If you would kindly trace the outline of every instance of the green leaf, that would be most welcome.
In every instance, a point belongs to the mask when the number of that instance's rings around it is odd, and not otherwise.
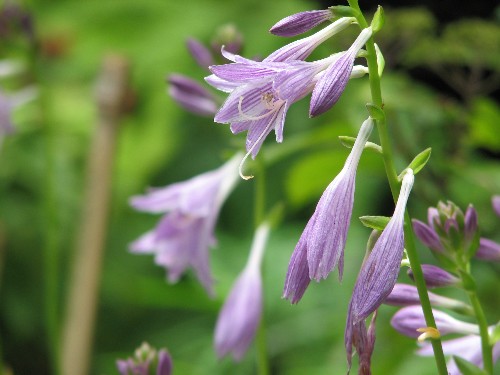
[[[356,140],[356,138],[347,136],[339,136],[340,142],[341,140],[342,145],[348,148],[352,148]],[[381,146],[372,142],[366,142],[364,149],[367,149],[375,152],[379,154],[383,153]]]
[[[383,8],[379,5],[376,11],[372,20],[371,26],[373,30],[373,33],[377,33],[382,28],[385,23],[385,17],[384,13]]]
[[[381,78],[385,67],[385,59],[377,43],[374,43],[375,48],[376,52],[377,63],[378,69],[378,74]]]
[[[378,106],[372,103],[368,103],[367,102],[366,107],[371,117],[377,121],[385,121],[385,114],[383,110]]]
[[[402,181],[407,169],[411,169],[413,170],[413,174],[415,175],[421,170],[422,170],[427,163],[431,155],[431,148],[427,148],[416,156],[415,157],[408,166],[408,167],[404,169],[398,177],[398,181]]]
[[[333,12],[333,13],[335,17],[356,17],[360,14],[359,13],[358,11],[348,6],[344,6],[338,5],[340,6],[332,6],[328,8]]]
[[[487,373],[483,370],[470,362],[462,358],[457,356],[453,356],[453,358],[457,366],[463,375],[487,375]]]
[[[390,217],[380,216],[362,216],[359,218],[363,225],[369,228],[382,231],[386,226],[388,223],[390,219]]]

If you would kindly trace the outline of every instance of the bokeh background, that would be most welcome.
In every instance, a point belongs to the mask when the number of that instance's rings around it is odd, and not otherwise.
[[[22,62],[22,72],[0,81],[3,92],[14,93],[26,87],[37,87],[38,97],[14,111],[15,133],[5,136],[0,151],[0,333],[3,364],[14,374],[57,374],[55,363],[68,296],[76,244],[81,236],[82,216],[86,209],[85,191],[89,152],[100,121],[95,88],[105,56],[119,53],[130,65],[130,84],[117,135],[111,179],[111,190],[91,363],[91,374],[115,374],[115,359],[128,357],[144,340],[157,347],[167,347],[172,355],[176,375],[255,374],[255,350],[253,346],[239,365],[229,359],[217,360],[212,345],[214,323],[225,296],[245,262],[253,234],[253,181],[241,181],[223,208],[217,229],[218,243],[211,260],[216,281],[217,298],[210,299],[190,272],[175,286],[166,283],[165,270],[154,265],[152,257],[130,254],[128,244],[157,223],[158,216],[134,212],[127,199],[151,186],[163,186],[218,167],[228,153],[244,146],[244,135],[233,136],[227,126],[186,112],[167,96],[165,77],[175,71],[202,81],[207,72],[197,65],[186,50],[185,40],[193,36],[208,45],[221,25],[233,24],[244,36],[243,56],[265,56],[289,41],[267,33],[276,21],[290,14],[335,4],[296,0],[78,1],[38,1],[2,1],[0,16],[0,58]],[[383,91],[399,169],[403,169],[417,152],[432,146],[432,157],[426,168],[418,175],[408,208],[415,218],[425,219],[427,208],[441,200],[452,200],[464,209],[470,202],[478,209],[482,235],[500,241],[500,219],[492,213],[490,197],[500,192],[500,110],[498,106],[500,67],[500,9],[487,0],[458,5],[454,2],[383,2],[387,24],[377,37],[386,59]],[[344,279],[340,285],[334,275],[320,284],[311,285],[302,301],[295,307],[280,298],[289,257],[323,190],[339,171],[349,151],[338,142],[338,135],[353,136],[366,115],[364,104],[370,99],[367,79],[352,81],[336,106],[325,115],[309,120],[307,99],[295,104],[287,115],[284,144],[277,146],[270,136],[259,155],[277,160],[266,171],[267,208],[279,201],[285,205],[283,222],[272,232],[264,261],[265,311],[267,342],[272,374],[344,374],[346,370],[343,336],[347,306],[369,233],[356,218],[362,215],[390,215],[393,207],[381,159],[367,152],[363,157],[358,171],[354,212],[346,252]],[[388,322],[397,308],[382,306],[377,323],[377,341],[373,359],[373,374],[435,374],[433,359],[416,357],[414,341],[396,334]],[[490,325],[499,320],[500,292],[499,265],[477,261],[473,268]],[[320,57],[349,46],[357,32],[353,27],[320,47],[312,57]],[[435,262],[428,250],[420,246],[420,254],[425,262]],[[359,2],[372,11],[373,2]],[[441,291],[462,299],[460,293]],[[296,144],[294,152],[283,145]],[[400,280],[410,282],[403,271]]]

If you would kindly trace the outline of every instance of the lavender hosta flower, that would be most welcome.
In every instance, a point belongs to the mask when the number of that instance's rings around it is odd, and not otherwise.
[[[217,354],[219,358],[231,353],[234,359],[238,361],[242,359],[253,339],[257,330],[262,314],[262,284],[260,268],[263,254],[269,233],[269,225],[266,223],[260,226],[256,231],[249,258],[247,264],[235,283],[221,310],[216,324],[214,342]]]
[[[492,197],[492,203],[493,209],[498,216],[500,216],[500,195],[496,195]]]
[[[311,279],[318,281],[325,278],[338,264],[339,278],[342,279],[343,267],[343,255],[348,229],[350,222],[354,197],[356,170],[365,144],[368,139],[373,127],[373,118],[368,118],[362,125],[350,154],[342,170],[328,186],[320,199],[314,212],[306,226],[292,254],[287,273],[283,295],[284,298],[289,299],[291,303],[297,303],[302,297]]]
[[[168,77],[169,89],[168,91],[170,95],[177,103],[190,112],[205,116],[212,116],[217,112],[218,104],[215,97],[207,90],[197,82],[185,76],[177,74],[173,74]]]
[[[270,30],[271,33],[278,36],[289,37],[298,35],[306,32],[318,25],[332,18],[334,14],[328,9],[324,10],[318,10],[301,12],[289,16],[277,22]]]
[[[416,219],[412,219],[412,223],[415,234],[421,242],[432,250],[440,253],[444,251],[444,249],[440,241],[439,237],[433,228],[433,227],[426,224]]]
[[[193,38],[189,38],[186,42],[187,47],[190,53],[199,66],[203,68],[208,69],[209,66],[214,64],[214,61],[211,52],[201,43],[197,40]]]
[[[442,341],[442,345],[443,351],[445,355],[449,355],[458,356],[483,369],[483,362],[480,336],[476,335],[468,335],[460,338]],[[417,353],[422,356],[434,356],[432,345],[431,343],[424,343]],[[452,358],[447,364],[448,375],[462,375],[455,362]],[[500,357],[500,342],[493,345],[492,351],[493,363],[496,363]]]
[[[480,242],[479,247],[476,253],[475,252],[475,257],[482,260],[493,261],[500,262],[500,244],[496,242],[486,238],[480,238]]]
[[[407,201],[414,182],[414,177],[412,169],[408,169],[403,179],[401,189],[395,209],[394,214],[380,236],[369,256],[362,266],[361,270],[356,282],[351,300],[352,304],[353,324],[365,319],[370,314],[378,308],[391,292],[397,280],[404,248],[404,234],[403,230],[404,216]]]
[[[344,90],[350,77],[355,59],[359,51],[365,44],[372,35],[372,29],[369,27],[363,30],[349,49],[334,63],[329,67],[318,81],[313,90],[310,105],[309,116],[313,117],[323,113],[329,109],[337,102]]]
[[[213,294],[213,282],[209,266],[209,247],[214,245],[214,230],[220,209],[226,198],[232,190],[237,180],[237,166],[242,154],[236,154],[233,158],[217,169],[200,175],[184,182],[176,183],[163,188],[150,190],[146,195],[131,197],[130,204],[137,210],[152,213],[166,213],[155,228],[142,236],[130,245],[131,251],[135,253],[155,253],[155,262],[168,270],[168,278],[170,282],[176,282],[188,267],[193,267],[197,277],[209,294]]]
[[[152,374],[159,375],[171,375],[173,366],[171,357],[167,350],[162,349],[158,352],[146,343],[143,343],[135,352],[134,358],[129,358],[125,360],[117,360],[116,365],[118,370],[121,375],[148,375]]]
[[[455,286],[460,284],[460,279],[446,271],[441,268],[434,265],[424,264],[421,266],[426,286],[429,288],[444,287],[451,286]],[[414,281],[413,270],[409,268],[408,273],[409,277]]]
[[[272,53],[262,61],[267,62],[283,62],[306,59],[319,45],[334,35],[343,30],[356,21],[354,17],[342,17],[316,33],[308,37],[290,43]]]
[[[286,63],[282,62],[258,62],[231,54],[223,50],[223,54],[234,63],[210,67],[210,69],[218,79],[214,79],[211,75],[206,81],[223,91],[230,91],[230,94],[214,118],[215,122],[231,124],[231,132],[236,133],[247,131],[246,147],[248,152],[242,162],[250,155],[255,158],[268,134],[274,129],[277,142],[282,142],[285,117],[288,109],[292,104],[301,99],[311,92],[322,71],[339,58],[339,54],[311,63],[299,61]],[[367,70],[363,67],[359,67],[353,72],[353,76],[358,77]],[[242,174],[243,178],[248,179]]]
[[[417,330],[420,328],[427,327],[424,315],[420,305],[412,305],[401,309],[395,314],[391,320],[391,325],[400,333],[409,337],[417,338],[421,335]],[[477,325],[461,321],[441,311],[433,309],[433,313],[436,323],[437,328],[439,331],[441,336],[454,333],[463,334],[479,334],[479,328]]]
[[[412,285],[396,283],[388,297],[384,300],[384,304],[396,306],[403,306],[420,305],[420,298],[416,287]],[[430,292],[428,292],[429,299],[432,306],[447,308],[456,311],[473,313],[471,307],[461,301],[449,298]]]

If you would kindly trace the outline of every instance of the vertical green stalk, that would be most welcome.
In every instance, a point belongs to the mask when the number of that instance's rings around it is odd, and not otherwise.
[[[265,211],[265,169],[263,164],[261,161],[257,161],[256,165],[258,173],[254,181],[254,226],[256,231],[260,224],[261,225],[264,219]],[[264,315],[263,313],[256,337],[258,375],[269,375],[269,362],[267,352],[267,348],[266,331],[264,319]],[[264,311],[264,304],[263,309]]]
[[[490,343],[489,337],[488,326],[486,318],[483,310],[477,295],[477,291],[475,289],[468,289],[467,293],[475,314],[479,327],[480,335],[481,339],[482,353],[484,366],[484,370],[489,374],[493,374],[493,368],[492,347]]]
[[[433,314],[421,268],[420,261],[416,250],[413,230],[410,217],[406,210],[405,217],[404,233],[405,235],[405,246],[414,276],[415,282],[421,302],[422,308],[427,326],[437,328]],[[381,145],[383,152],[384,165],[393,198],[395,202],[398,196],[399,184],[393,158],[391,145],[384,116],[384,118],[376,120]],[[383,103],[380,79],[378,72],[378,67],[373,37],[366,42],[366,48],[368,55],[366,56],[369,72],[370,87],[373,104],[374,104],[383,110]],[[431,342],[438,371],[440,375],[447,375],[448,373],[440,339],[433,339]],[[350,7],[359,12],[357,20],[361,28],[366,28],[368,25],[359,7],[357,0],[348,0]]]

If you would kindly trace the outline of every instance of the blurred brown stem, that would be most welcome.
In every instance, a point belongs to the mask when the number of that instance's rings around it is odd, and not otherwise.
[[[65,325],[62,334],[61,367],[62,375],[85,375],[89,373],[90,360],[97,304],[104,244],[105,242],[114,151],[118,130],[119,121],[123,111],[123,104],[126,96],[128,73],[128,65],[122,57],[116,56],[108,56],[104,61],[101,75],[97,83],[97,101],[99,112],[99,121],[95,132],[88,163],[87,182],[79,241],[76,247],[72,277],[67,300]]]

